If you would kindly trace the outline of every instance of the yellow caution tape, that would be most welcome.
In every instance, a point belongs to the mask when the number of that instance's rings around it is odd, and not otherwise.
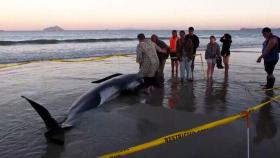
[[[14,65],[8,64],[10,65],[6,64],[2,64],[0,65],[0,69],[1,69],[14,66],[16,65],[12,64]]]
[[[254,90],[257,92],[262,91],[266,91],[279,90],[280,88],[280,86],[276,87],[268,89]]]
[[[270,98],[271,99],[265,102],[255,106],[247,109],[246,111],[250,113],[253,112],[254,112],[260,109],[266,105],[270,103],[279,99],[280,97],[280,95],[278,95],[278,96]]]
[[[209,129],[228,124],[238,119],[246,117],[250,113],[260,109],[261,108],[270,103],[280,98],[280,95],[277,96],[270,99],[272,100],[270,100],[255,106],[247,109],[246,111],[242,112],[239,114],[228,117],[217,121],[202,125],[191,129],[178,132],[159,138],[143,144],[132,147],[122,150],[108,154],[98,157],[101,158],[115,158],[127,155],[141,151],[145,150],[146,149],[158,146],[170,142],[179,140],[188,136],[194,135],[195,134],[200,133]]]
[[[93,61],[97,61],[107,59],[113,57],[127,57],[127,55],[108,55],[104,56],[90,58],[86,58],[72,59],[57,59],[49,60],[47,61],[56,62],[82,62]],[[17,66],[30,63],[32,62],[21,62],[23,63],[19,63],[5,64],[0,64],[0,69],[4,69],[5,68]],[[39,61],[35,61],[33,62],[37,62]]]
[[[82,62],[93,61],[97,61],[107,59],[113,57],[127,57],[127,55],[108,55],[104,56],[90,58],[86,58],[72,59],[57,59],[51,60],[49,61],[56,62]]]
[[[28,62],[23,62],[25,63],[21,63],[7,64],[0,64],[0,69],[2,69],[12,67],[22,65],[30,63]]]

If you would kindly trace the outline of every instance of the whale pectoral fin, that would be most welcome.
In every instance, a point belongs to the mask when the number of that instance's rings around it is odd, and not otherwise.
[[[117,77],[124,74],[118,73],[115,74],[111,75],[104,78],[96,81],[92,81],[91,83],[101,83],[110,79],[115,78],[113,77]]]
[[[66,130],[70,129],[74,126],[66,123],[63,123],[61,127]]]
[[[21,97],[25,99],[26,99],[40,116],[44,122],[48,130],[49,131],[45,133],[46,138],[52,142],[59,145],[63,145],[64,143],[64,132],[63,130],[57,122],[51,115],[47,109],[41,105],[37,103],[36,102],[31,100],[24,96]]]

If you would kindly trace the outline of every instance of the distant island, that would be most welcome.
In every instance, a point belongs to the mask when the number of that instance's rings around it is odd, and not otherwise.
[[[51,26],[53,27],[48,27],[42,30],[45,31],[56,31],[54,32],[62,31],[66,31],[64,29],[58,26]]]
[[[241,28],[240,31],[260,31],[263,29],[261,28]],[[280,30],[280,28],[270,28],[273,30]]]

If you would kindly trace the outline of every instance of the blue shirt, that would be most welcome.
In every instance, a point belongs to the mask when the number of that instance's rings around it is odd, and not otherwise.
[[[279,55],[277,49],[277,45],[279,44],[276,44],[270,52],[265,56],[264,57],[264,62],[275,62],[279,60]],[[263,52],[264,54],[264,51],[268,44],[269,40],[266,40],[263,44],[262,54]]]

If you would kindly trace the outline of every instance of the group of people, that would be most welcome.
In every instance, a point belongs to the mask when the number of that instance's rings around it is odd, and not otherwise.
[[[148,93],[153,89],[154,85],[157,85],[159,79],[163,78],[164,67],[166,62],[166,59],[170,56],[171,61],[172,75],[178,75],[178,68],[180,64],[180,76],[181,82],[187,81],[192,82],[193,80],[194,63],[197,49],[200,43],[198,36],[194,34],[194,28],[190,27],[188,30],[188,34],[183,30],[179,32],[179,37],[176,30],[172,30],[172,35],[169,40],[169,45],[159,39],[157,35],[152,35],[150,39],[146,39],[144,34],[139,34],[138,37],[139,43],[137,46],[137,60],[136,60],[140,67],[139,76],[144,78],[144,81],[147,88]],[[205,58],[207,62],[207,79],[210,80],[212,79],[215,66],[218,63],[217,67],[222,68],[221,61],[223,61],[225,70],[225,76],[228,76],[229,64],[230,50],[232,39],[230,34],[226,33],[220,40],[222,44],[222,50],[216,40],[215,36],[209,36],[209,42],[205,51]],[[274,68],[279,59],[278,50],[278,38],[272,34],[271,29],[265,27],[262,31],[263,35],[266,39],[263,45],[263,49],[262,54],[256,62],[261,62],[262,57],[264,60],[265,70],[267,73],[267,83],[264,88],[272,88],[276,79],[273,75]]]

